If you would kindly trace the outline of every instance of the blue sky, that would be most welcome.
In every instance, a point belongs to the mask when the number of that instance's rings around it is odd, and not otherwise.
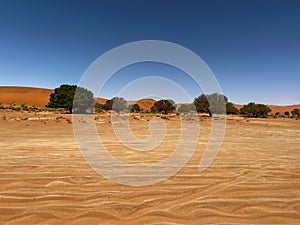
[[[251,101],[263,103],[286,105],[300,103],[299,83],[300,79],[300,2],[296,0],[279,1],[275,0],[245,1],[220,0],[216,1],[128,1],[124,0],[98,1],[64,1],[50,0],[32,1],[0,0],[0,85],[27,86],[54,88],[64,83],[77,84],[87,67],[101,55],[113,48],[128,42],[143,40],[162,40],[177,43],[193,51],[202,58],[214,73],[220,84],[224,94],[233,102],[245,104]],[[142,65],[133,65],[118,72],[107,84],[101,93],[101,97],[111,98],[129,82],[147,75],[159,75],[170,79],[180,84],[189,94],[193,98],[201,94],[201,90],[193,83],[186,74],[171,67],[157,63],[146,63]]]

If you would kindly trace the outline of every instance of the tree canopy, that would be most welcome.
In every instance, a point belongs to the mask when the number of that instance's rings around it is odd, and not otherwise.
[[[72,112],[79,113],[84,113],[88,110],[92,111],[95,105],[95,100],[92,92],[86,89],[81,87],[77,87],[76,85],[70,85],[64,84],[59,87],[55,88],[54,92],[50,96],[49,102],[46,106],[46,107],[53,108],[62,108],[68,110],[71,114]],[[76,97],[75,95],[76,92]]]
[[[257,104],[253,102],[252,102],[248,104],[243,106],[240,110],[240,113],[248,117],[265,118],[267,117],[269,112],[271,112],[271,109],[267,106],[263,104]]]
[[[135,104],[128,106],[128,107],[131,113],[132,112],[140,112],[141,110],[140,106],[136,103]]]
[[[176,110],[174,101],[170,100],[162,99],[164,100],[160,100],[156,102],[155,103],[151,108],[151,112],[153,113],[157,113],[157,112],[165,114],[167,114],[175,112]]]
[[[232,104],[234,103],[228,102],[226,104],[226,110],[227,114],[231,114],[235,115],[239,114],[239,110]]]
[[[195,101],[193,102],[196,108],[197,112],[202,113],[209,113],[209,114],[211,117],[213,113],[220,114],[224,114],[226,111],[225,104],[226,104],[228,100],[226,96],[221,94],[215,93],[207,95],[203,94],[202,94],[193,100]]]
[[[106,101],[107,102],[103,105],[103,109],[106,110],[112,110],[119,113],[119,112],[123,111],[127,109],[127,101],[123,98],[119,97],[115,97],[111,99]]]
[[[292,116],[296,118],[300,118],[300,109],[296,108],[297,109],[293,109],[291,112]]]

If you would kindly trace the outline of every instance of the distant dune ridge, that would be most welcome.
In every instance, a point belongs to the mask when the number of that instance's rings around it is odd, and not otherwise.
[[[15,104],[20,105],[25,104],[29,106],[33,106],[44,107],[49,101],[50,94],[55,90],[43,88],[26,87],[6,86],[0,86],[0,103],[6,105],[11,104]],[[156,101],[153,99],[142,99],[137,101],[128,101],[128,104],[132,104],[137,103],[142,110],[149,111]],[[272,105],[268,105],[271,109],[273,114],[277,112],[282,114],[287,111],[291,111],[296,108],[300,108],[300,103],[295,105],[282,106]],[[97,98],[97,103],[101,104],[105,104],[107,99],[103,98]],[[244,105],[236,104],[234,105],[239,109]]]

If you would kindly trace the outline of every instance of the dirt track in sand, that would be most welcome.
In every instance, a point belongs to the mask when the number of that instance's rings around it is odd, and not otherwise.
[[[85,162],[76,146],[69,115],[59,115],[42,113],[12,112],[0,110],[0,155],[1,159],[0,180],[0,224],[126,224],[207,224],[211,223],[228,224],[300,224],[300,120],[282,119],[252,119],[248,120],[236,117],[228,120],[225,138],[221,150],[212,165],[205,171],[200,173],[197,168],[209,137],[210,127],[209,119],[200,119],[201,135],[196,152],[190,161],[176,175],[161,183],[144,187],[133,187],[116,184],[105,179],[92,170]],[[166,157],[174,149],[179,133],[180,123],[175,119],[166,120],[168,131],[163,147],[145,155],[131,151],[120,145],[113,134],[109,116],[102,115],[97,118],[97,127],[100,135],[113,156],[129,163],[158,161]],[[149,134],[147,117],[131,119],[131,127],[136,136]]]

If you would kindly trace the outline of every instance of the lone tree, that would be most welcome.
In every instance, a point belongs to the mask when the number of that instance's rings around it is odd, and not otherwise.
[[[257,104],[253,102],[252,102],[248,104],[243,106],[240,110],[240,113],[248,117],[265,118],[267,117],[269,112],[271,112],[271,109],[267,106],[263,104]]]
[[[120,112],[125,110],[126,108],[127,110],[127,101],[123,98],[119,97],[115,97],[111,99],[106,101],[107,102],[103,105],[103,109],[106,110],[112,110],[119,113]]]
[[[292,116],[296,118],[300,118],[300,109],[296,108],[297,109],[293,109],[291,112]]]
[[[50,96],[49,102],[46,106],[46,107],[51,108],[62,108],[68,110],[71,114],[72,112],[79,113],[85,113],[87,109],[88,110],[92,110],[94,108],[95,104],[95,100],[92,92],[86,89],[81,87],[77,87],[76,85],[70,85],[64,84],[59,87],[55,88],[54,92]],[[76,92],[76,97],[75,95]]]
[[[157,112],[165,114],[168,114],[176,111],[175,105],[174,101],[170,100],[162,99],[164,100],[160,100],[156,102],[155,103],[151,108],[151,112],[153,113],[157,113]]]
[[[129,105],[128,107],[130,110],[130,112],[140,112],[141,110],[140,106],[136,103],[132,105]]]
[[[195,101],[193,102],[196,107],[197,112],[202,113],[209,113],[210,117],[214,113],[224,114],[226,111],[226,105],[225,105],[228,101],[227,97],[224,95],[216,93],[212,93],[214,94],[207,95],[203,94],[193,100]]]

